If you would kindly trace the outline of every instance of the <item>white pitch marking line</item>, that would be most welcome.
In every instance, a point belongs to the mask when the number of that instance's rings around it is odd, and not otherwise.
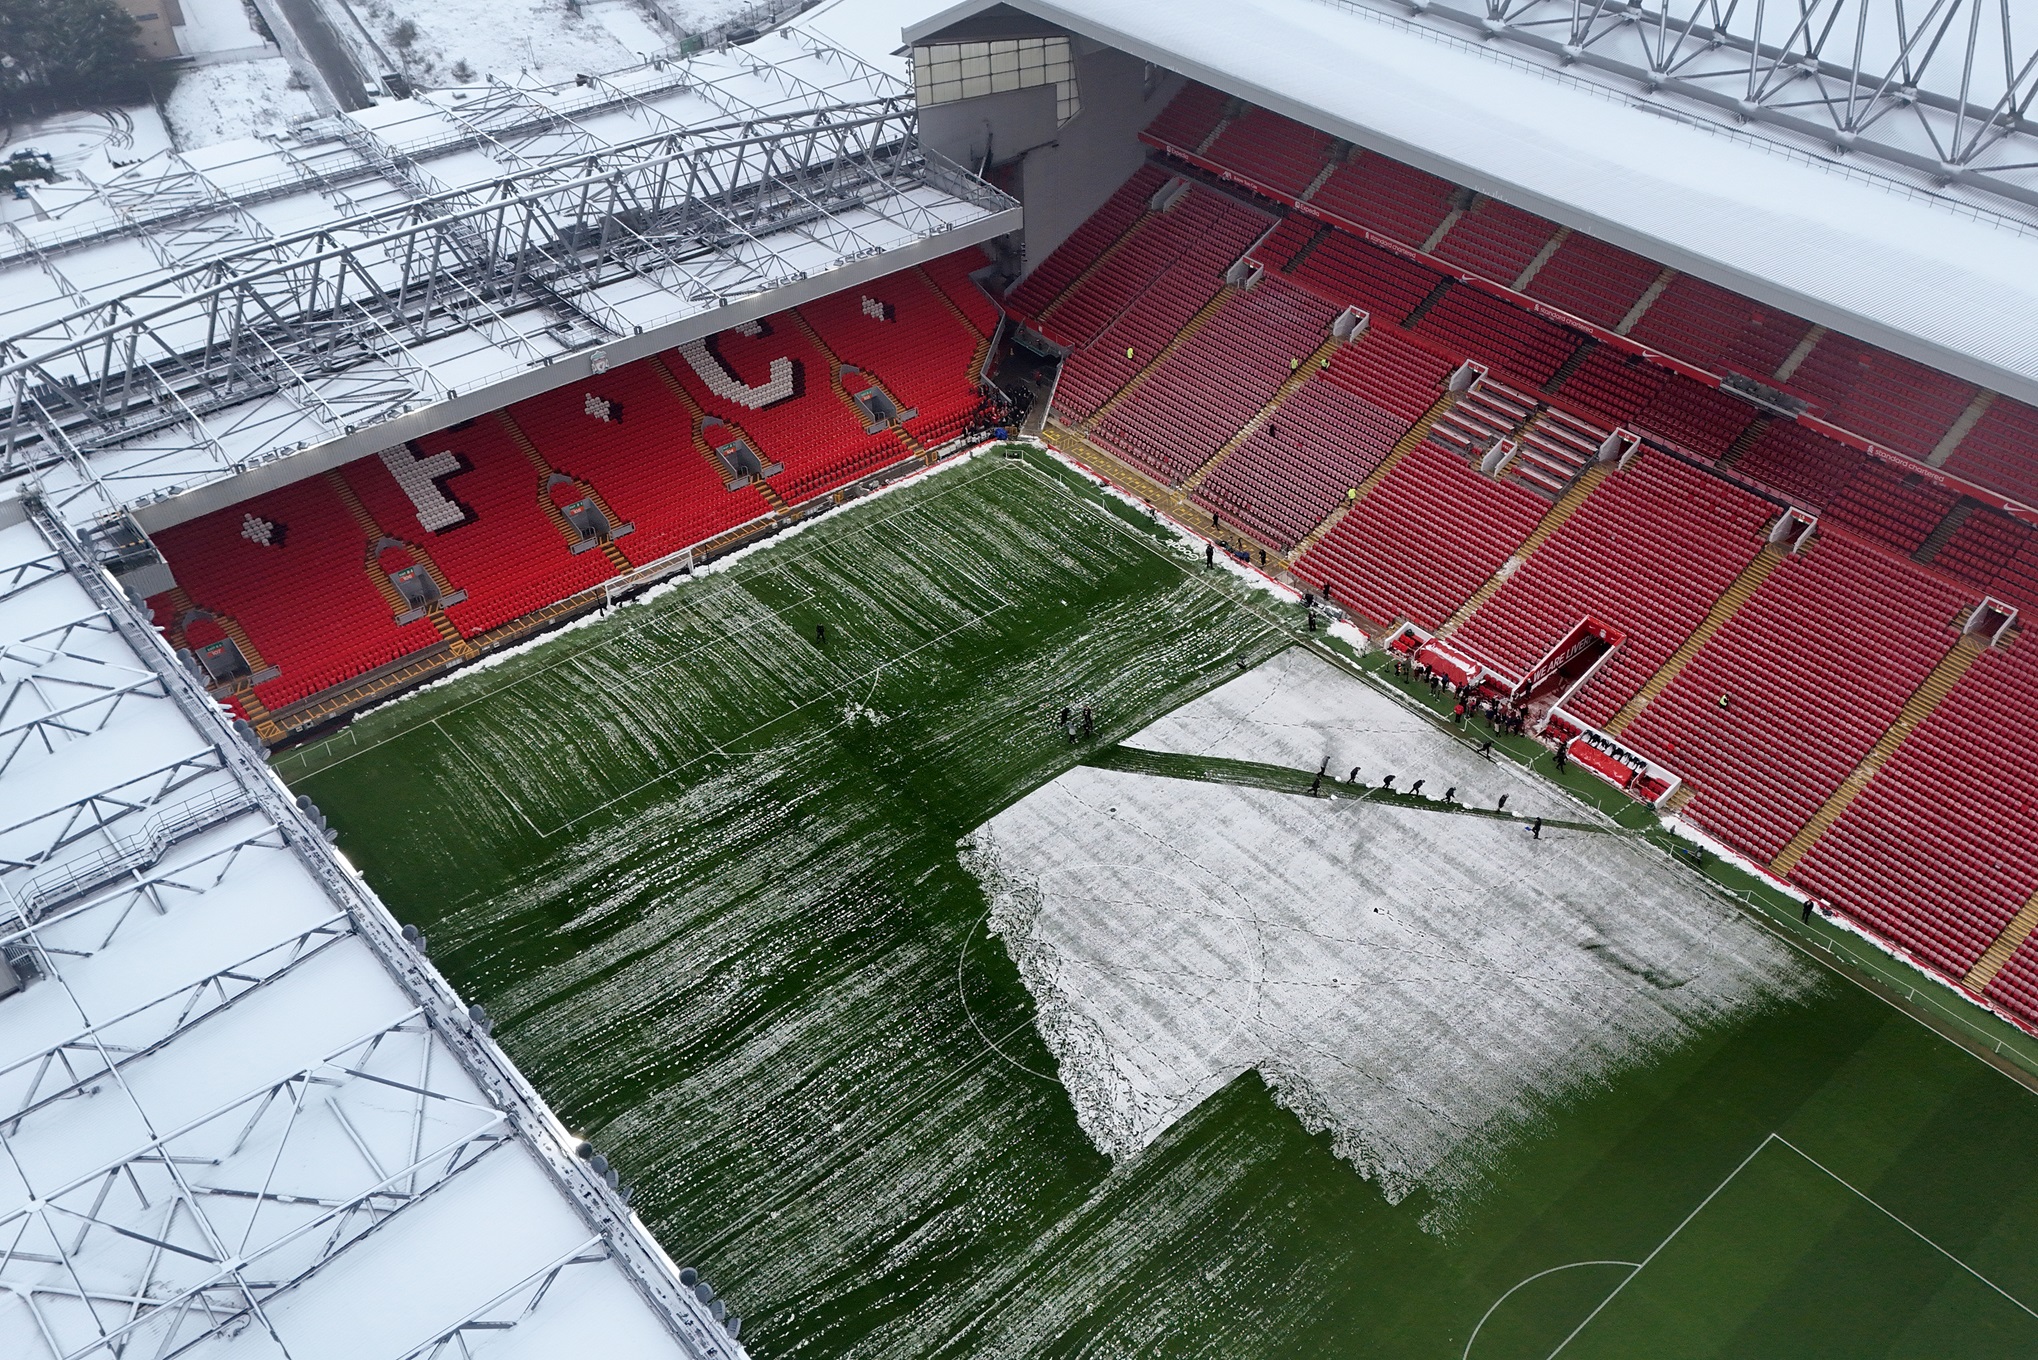
[[[1808,1163],[1856,1195],[2008,1301],[2034,1319],[2038,1319],[2038,1313],[1885,1206],[1778,1133],[1771,1135],[1776,1141],[1789,1148]]]
[[[983,929],[991,914],[988,909],[966,935],[959,951],[956,973],[958,995],[963,1011],[971,1026],[990,1051],[1019,1071],[1054,1084],[1059,1084],[1059,1078],[1053,1074],[1041,1072],[1025,1065],[1009,1055],[984,1032],[968,1002],[963,980],[965,963],[971,946],[981,932],[986,941],[996,938]],[[1000,1037],[1008,1038],[1017,1033],[1020,1027],[1037,1019],[1037,1013],[1022,1018],[1020,1024]]]
[[[1772,1131],[1673,1228],[1643,1259],[1628,1276],[1607,1295],[1550,1353],[1548,1360],[1554,1360],[1650,1263],[1773,1141],[1779,1136]]]
[[[1873,1207],[2026,1314],[2038,1320],[2038,1313],[1874,1198],[1807,1153],[1778,1132],[1772,1132],[1683,1219],[1643,1260],[1628,1277],[1602,1300],[1550,1354],[1549,1360],[1554,1360],[1675,1237],[1764,1150],[1772,1143],[1783,1145],[1810,1165]]]
[[[487,768],[439,725],[438,719],[434,717],[429,725],[436,727],[447,744],[460,754],[502,801],[510,807],[526,824],[534,834],[543,834],[528,815]]]
[[[1605,1266],[1620,1266],[1629,1268],[1631,1272],[1640,1268],[1640,1263],[1609,1260],[1586,1260],[1567,1263],[1542,1270],[1524,1278],[1495,1299],[1472,1330],[1461,1356],[1461,1360],[1469,1360],[1473,1343],[1486,1323],[1508,1298],[1524,1287],[1546,1276],[1575,1268]]]

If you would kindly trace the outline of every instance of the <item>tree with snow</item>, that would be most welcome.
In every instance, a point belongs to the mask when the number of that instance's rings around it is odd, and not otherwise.
[[[0,0],[0,108],[13,112],[42,108],[127,102],[147,97],[137,23],[112,0]]]

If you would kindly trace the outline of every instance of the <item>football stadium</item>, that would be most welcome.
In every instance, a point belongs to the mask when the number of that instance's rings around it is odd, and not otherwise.
[[[20,116],[0,213],[0,1355],[28,1357],[1435,1357],[2032,1357],[2038,1347],[2038,653],[2022,612],[2038,603],[2038,19],[2021,0],[1810,0],[1789,10],[1690,0],[1177,0],[831,0],[701,8],[626,0],[475,10],[464,0],[255,0],[228,42],[213,0],[186,0],[148,41],[194,51],[163,108]],[[304,113],[201,135],[175,101],[263,62]]]

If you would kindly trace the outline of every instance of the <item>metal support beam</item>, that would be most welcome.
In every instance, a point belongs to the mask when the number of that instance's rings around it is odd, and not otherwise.
[[[2038,135],[2029,115],[2038,93],[2038,33],[2013,27],[2012,0],[1808,0],[1785,8],[1725,0],[1348,0],[1322,0],[1338,8],[1388,17],[1409,16],[1420,26],[1500,46],[1553,71],[1612,84],[1628,96],[1725,122],[1769,127],[1800,146],[1805,139],[1833,154],[1882,163],[1883,174],[1993,198],[2027,224],[2038,210]]]
[[[1005,206],[993,189],[944,173],[919,147],[910,99],[886,98],[745,117],[719,127],[676,130],[532,166],[483,187],[439,191],[327,226],[253,244],[157,278],[126,294],[99,298],[0,344],[9,396],[4,474],[59,460],[58,433],[84,453],[175,426],[203,434],[208,413],[286,390],[325,426],[349,429],[435,395],[413,381],[426,366],[409,359],[391,369],[385,357],[492,320],[513,338],[525,333],[507,317],[528,307],[578,320],[584,344],[628,329],[597,295],[618,279],[647,277],[697,301],[766,290],[805,276],[763,241],[800,226],[847,258],[871,247],[847,217],[876,203],[905,203],[913,186],[938,180],[943,192],[970,195],[986,210]],[[378,364],[389,380],[344,407],[322,381]]]
[[[180,665],[66,527],[41,502],[30,502],[27,513],[141,663],[154,672],[164,696],[211,742],[265,824],[248,844],[210,852],[172,874],[262,846],[291,853],[344,915],[354,936],[370,948],[415,1009],[322,1063],[192,1123],[190,1129],[212,1128],[228,1110],[254,1109],[249,1128],[287,1095],[292,1108],[302,1107],[311,1091],[360,1080],[434,1101],[434,1108],[462,1107],[522,1144],[687,1352],[704,1360],[738,1360],[742,1350],[674,1274],[670,1262],[614,1190],[568,1147],[563,1128],[437,970],[402,938],[396,922],[354,871],[336,858],[320,829],[269,772],[260,755],[238,737],[223,710]],[[185,1313],[222,1318],[235,1311],[262,1327],[261,1301],[277,1288],[277,1277],[226,1270],[251,1258],[248,1250],[198,1248],[182,1237],[172,1244],[202,1260],[184,1270],[180,1287],[146,1290],[152,1300],[175,1294],[183,1313],[156,1306],[168,1326],[182,1326]],[[475,1140],[495,1136],[478,1127],[426,1157],[407,1151],[400,1167],[343,1201],[297,1206],[325,1225],[357,1223],[363,1233],[402,1203],[414,1202],[418,1183],[442,1184],[477,1155]],[[434,1044],[450,1055],[485,1105],[438,1092],[444,1084],[417,1079]],[[153,886],[144,882],[24,928],[39,939],[76,914],[137,899]],[[154,1160],[125,1158],[120,1166],[179,1177],[179,1149],[158,1137]],[[407,1066],[375,1057],[384,1036],[409,1035],[422,1047]],[[204,1189],[181,1191],[193,1205],[232,1189],[207,1181]],[[89,1177],[40,1197],[75,1194],[93,1184]],[[82,1285],[64,1297],[89,1308],[92,1293]],[[293,1244],[317,1237],[301,1224],[285,1234]],[[0,1219],[0,1252],[8,1249],[12,1219]],[[102,1328],[109,1341],[132,1330],[124,1325]],[[410,1147],[424,1145],[419,1124],[411,1124]],[[121,1080],[117,1056],[106,1056],[113,1081]],[[128,1237],[149,1235],[130,1221],[121,1225]],[[362,1161],[388,1171],[391,1163],[364,1154]],[[0,1287],[5,1287],[7,1257],[0,1254]]]

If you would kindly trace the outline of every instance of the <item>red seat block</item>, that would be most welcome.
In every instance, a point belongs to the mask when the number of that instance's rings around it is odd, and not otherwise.
[[[635,533],[616,541],[626,557],[640,565],[705,540],[768,512],[769,506],[755,486],[729,491],[695,440],[694,418],[649,361],[634,363],[516,404],[510,412],[552,465],[595,486],[622,520],[635,524]],[[621,420],[613,423],[590,417],[584,406],[590,393],[620,404]]]
[[[1808,554],[1786,559],[1656,700],[1627,728],[1623,739],[1683,774],[1698,791],[1688,813],[1721,839],[1762,862],[1773,857],[1892,723],[1903,703],[1951,646],[1970,602],[1952,582],[1841,530],[1822,529]]]
[[[1405,617],[1428,629],[1437,626],[1496,571],[1541,519],[1549,504],[1521,487],[1483,476],[1463,459],[1427,440],[1409,453],[1296,564],[1296,574],[1320,586],[1329,586],[1335,598],[1383,625]]]
[[[1793,421],[1779,420],[1770,424],[1733,466],[1736,472],[1769,486],[1801,506],[1819,510],[1833,502],[1868,460],[1867,456]]]
[[[1547,382],[1584,337],[1473,286],[1454,286],[1421,317],[1416,330],[1442,347],[1480,360],[1501,375],[1529,388],[1539,387]]]
[[[1270,111],[1254,108],[1232,121],[1203,154],[1249,181],[1291,199],[1302,193],[1326,167],[1333,140],[1328,134]]]
[[[1556,390],[1561,403],[1610,427],[1631,425],[1640,413],[1651,408],[1653,400],[1673,375],[1641,357],[1607,345],[1597,345]]]
[[[1329,305],[1268,275],[1252,291],[1236,296],[1179,346],[1098,424],[1095,434],[1109,447],[1156,471],[1169,482],[1179,481],[1214,455],[1274,394],[1291,373],[1291,366],[1306,359],[1327,337],[1335,312]]]
[[[1956,980],[1964,975],[2038,887],[2038,755],[2028,738],[2029,716],[2038,710],[2038,649],[2016,646],[1985,652],[1925,722],[1908,739],[1798,866],[1792,878]],[[2038,1020],[2038,999],[2022,966],[1989,993],[2029,1020]]]
[[[1628,423],[1637,430],[1654,434],[1686,450],[1711,459],[1722,455],[1760,413],[1748,403],[1685,377],[1673,374],[1667,375],[1646,404],[1631,416]]]
[[[1448,231],[1434,252],[1436,257],[1509,287],[1557,231],[1554,223],[1497,200],[1483,199]]]
[[[1835,332],[1822,337],[1789,379],[1789,387],[1812,400],[1827,420],[1878,442],[1920,458],[1929,454],[1976,394],[1974,385],[1935,371],[1913,361]]]
[[[1630,333],[1633,339],[1705,368],[1719,371],[1732,369],[1767,381],[1808,331],[1811,323],[1765,307],[1692,275],[1679,275],[1646,311]]]
[[[1362,152],[1335,171],[1310,200],[1312,206],[1406,244],[1420,247],[1450,211],[1455,187],[1446,181],[1377,153]]]
[[[200,609],[230,616],[239,624],[264,663],[280,668],[280,675],[256,687],[256,696],[273,709],[440,640],[428,620],[397,625],[393,610],[369,573],[369,537],[324,476],[316,475],[158,532],[153,538],[175,574],[180,589]],[[261,546],[242,536],[243,523],[250,514],[279,527],[279,546]],[[149,601],[159,627],[170,628],[177,622],[172,602],[166,594]]]
[[[1150,162],[1142,166],[1104,204],[1043,260],[1035,262],[1007,298],[1012,311],[1030,319],[1039,317],[1085,269],[1142,216],[1151,197],[1170,177],[1161,166]]]
[[[1228,96],[1209,86],[1191,81],[1175,96],[1147,128],[1149,136],[1185,150],[1194,151],[1216,126],[1230,100]]]
[[[599,550],[572,554],[567,538],[545,512],[545,478],[516,447],[492,415],[416,442],[425,455],[447,450],[457,453],[467,469],[442,480],[445,491],[470,512],[466,522],[436,532],[423,528],[413,503],[378,459],[359,460],[342,473],[384,530],[426,550],[454,589],[467,591],[467,599],[447,609],[447,616],[466,635],[477,635],[531,611],[525,600],[535,593],[550,603],[616,574],[613,566]]]
[[[1915,550],[1942,520],[1958,499],[1956,494],[1894,466],[1866,458],[1828,506],[1827,517],[1906,554]]]
[[[936,258],[921,267],[927,276],[944,295],[960,309],[980,336],[992,336],[1002,318],[1001,307],[970,275],[987,264],[982,250],[972,247]]]
[[[1948,472],[1997,488],[2030,504],[2038,505],[2038,409],[1999,395],[1954,449],[1944,466]]]
[[[1573,712],[1600,725],[1668,659],[1763,544],[1761,532],[1778,508],[1669,454],[1653,451],[1603,481],[1570,517],[1454,635],[1460,648],[1514,677],[1522,677],[1588,615],[1624,634],[1625,641],[1570,704]]]
[[[1342,306],[1355,306],[1367,312],[1376,326],[1401,323],[1444,276],[1427,267],[1405,259],[1346,232],[1335,229],[1317,239],[1306,256],[1285,266],[1283,270],[1302,286]]]
[[[1195,502],[1246,528],[1257,538],[1286,552],[1344,501],[1346,493],[1380,465],[1410,422],[1350,392],[1337,382],[1319,378],[1307,383],[1196,489]]]
[[[1572,233],[1527,286],[1528,295],[1608,330],[1617,326],[1663,270],[1659,264],[1579,233]]]

